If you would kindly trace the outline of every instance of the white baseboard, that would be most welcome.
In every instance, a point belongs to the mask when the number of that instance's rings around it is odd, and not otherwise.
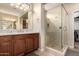
[[[46,49],[42,48],[38,48],[39,51],[44,51]]]

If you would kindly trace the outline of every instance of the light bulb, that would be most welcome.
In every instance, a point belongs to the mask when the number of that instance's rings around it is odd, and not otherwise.
[[[23,3],[22,7],[25,8],[25,5]]]
[[[29,9],[25,8],[24,11],[27,11]]]
[[[16,8],[19,8],[18,4],[17,6],[16,4]]]
[[[20,9],[23,9],[21,6]]]
[[[17,3],[15,6],[17,7],[15,8],[19,8],[20,4],[21,3]]]
[[[26,11],[26,9],[23,10]]]

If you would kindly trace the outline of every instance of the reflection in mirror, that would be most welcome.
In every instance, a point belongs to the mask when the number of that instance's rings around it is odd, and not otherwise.
[[[13,29],[11,28],[16,29],[16,21],[12,22],[14,21],[12,21],[0,20],[0,29],[6,30],[7,29]]]
[[[1,32],[4,30],[10,31],[9,30],[12,32],[13,31],[22,31],[24,29],[28,29],[29,28],[28,25],[29,25],[28,22],[29,19],[27,19],[32,17],[28,15],[29,11],[30,13],[31,11],[30,5],[32,4],[22,3],[0,3],[0,28]],[[30,18],[30,20],[31,20],[31,19]]]
[[[21,18],[21,20],[23,27],[21,28],[26,29],[28,28],[28,12],[26,12]]]
[[[16,29],[16,24],[17,16],[11,15],[12,14],[2,13],[0,11],[0,30],[4,30],[11,29],[9,30],[14,29]]]

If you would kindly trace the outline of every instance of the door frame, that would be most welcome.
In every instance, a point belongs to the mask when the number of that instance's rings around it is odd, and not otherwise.
[[[73,43],[72,41],[73,47],[74,48],[75,48],[75,44],[74,35],[74,18],[78,16],[79,16],[79,14],[74,13],[76,12],[79,11],[79,9],[77,9],[71,12],[71,20],[73,23],[69,25],[72,25],[73,27],[72,29],[71,27],[73,35],[70,36],[73,37]],[[78,12],[78,13],[79,13],[79,12]]]
[[[76,13],[78,13],[78,15],[75,16],[74,14],[74,18],[78,16],[79,16],[79,14],[79,12]],[[75,39],[74,41],[74,49],[75,47]],[[78,10],[77,10],[75,11],[73,12],[75,12],[78,11]],[[74,22],[75,22],[75,21],[74,20]],[[74,28],[74,30],[75,30],[75,29]]]

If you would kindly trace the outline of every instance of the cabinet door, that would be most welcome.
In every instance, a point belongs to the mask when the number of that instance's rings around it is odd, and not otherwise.
[[[39,36],[40,35],[37,34],[33,35],[34,43],[34,49],[38,49],[39,47]]]
[[[27,36],[25,40],[26,40],[26,52],[32,51],[34,46],[34,42],[32,37],[28,35]]]
[[[25,42],[23,36],[19,35],[15,36],[14,37],[14,55],[18,55],[24,52],[25,50]]]
[[[3,56],[12,55],[13,50],[12,49],[12,39],[11,41],[12,37],[10,36],[1,36],[0,39],[0,57],[2,55]]]

